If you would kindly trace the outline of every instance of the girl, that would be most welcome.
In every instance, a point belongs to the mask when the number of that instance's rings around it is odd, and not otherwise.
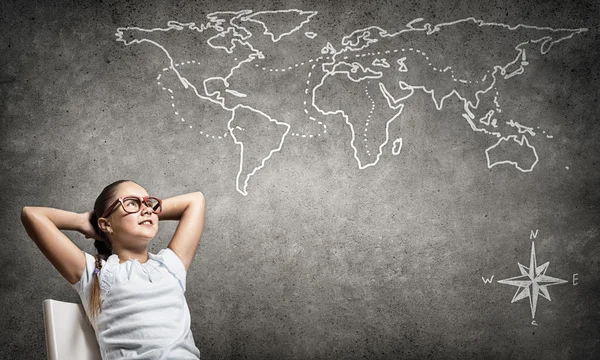
[[[95,202],[93,212],[77,213],[46,207],[23,207],[21,214],[21,220],[28,234],[53,265],[78,293],[90,322],[94,328],[103,359],[199,359],[199,352],[190,329],[190,314],[184,295],[186,284],[186,273],[193,259],[203,231],[205,208],[205,199],[201,192],[185,194],[163,200],[149,195],[143,187],[129,180],[120,180],[105,187]],[[159,220],[180,220],[175,232],[167,247],[154,254],[148,252],[148,243],[157,235]],[[99,252],[96,257],[82,251],[59,230],[77,230],[87,238],[95,239],[94,245]]]

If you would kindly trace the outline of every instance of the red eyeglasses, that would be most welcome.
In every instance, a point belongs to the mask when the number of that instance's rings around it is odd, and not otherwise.
[[[146,197],[132,196],[119,197],[102,215],[102,218],[105,218],[111,214],[118,206],[120,204],[122,205],[123,209],[126,213],[135,213],[141,210],[142,207],[141,204],[145,204],[147,207],[151,208],[153,213],[159,214],[162,210],[162,200],[156,197],[150,196]]]

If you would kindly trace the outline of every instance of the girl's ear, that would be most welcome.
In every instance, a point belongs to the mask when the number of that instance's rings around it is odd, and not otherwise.
[[[105,218],[101,218],[99,219],[98,220],[98,225],[99,227],[103,232],[112,233],[112,229],[109,221]]]

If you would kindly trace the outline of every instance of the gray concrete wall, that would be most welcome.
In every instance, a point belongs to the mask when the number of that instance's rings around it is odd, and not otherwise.
[[[553,359],[600,357],[598,325],[599,215],[599,79],[598,2],[589,1],[350,2],[150,1],[115,2],[3,1],[0,7],[0,168],[1,174],[0,251],[0,359],[40,359],[45,357],[42,302],[46,298],[77,302],[77,295],[28,238],[18,218],[25,205],[50,206],[78,212],[89,211],[103,186],[122,178],[135,180],[156,196],[165,197],[201,190],[207,197],[206,231],[188,275],[187,297],[192,317],[192,331],[204,359],[504,358]],[[266,25],[241,19],[199,31],[167,22],[207,24],[209,12],[247,10]],[[510,281],[529,269],[533,243],[539,268],[533,277],[542,288],[516,286]],[[150,252],[166,247],[177,223],[163,222]],[[78,233],[65,232],[83,250],[94,254],[93,246]],[[289,11],[268,15],[260,10],[314,10],[317,15]],[[382,29],[358,32],[342,45],[343,37],[372,25]],[[405,24],[422,17],[409,33]],[[166,29],[170,31],[145,31],[119,28]],[[467,17],[490,22],[481,26]]]

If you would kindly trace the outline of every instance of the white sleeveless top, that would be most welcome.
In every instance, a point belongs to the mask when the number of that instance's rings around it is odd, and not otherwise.
[[[113,359],[199,359],[200,353],[195,344],[190,327],[191,322],[189,310],[185,297],[186,272],[183,263],[171,249],[167,248],[159,251],[156,255],[149,253],[147,263],[140,263],[135,258],[119,264],[119,258],[115,253],[104,261],[100,273],[101,309],[95,322],[90,317],[89,302],[95,265],[95,257],[84,252],[86,259],[86,267],[80,280],[71,286],[78,292],[87,315],[95,331],[102,358],[106,360]]]

